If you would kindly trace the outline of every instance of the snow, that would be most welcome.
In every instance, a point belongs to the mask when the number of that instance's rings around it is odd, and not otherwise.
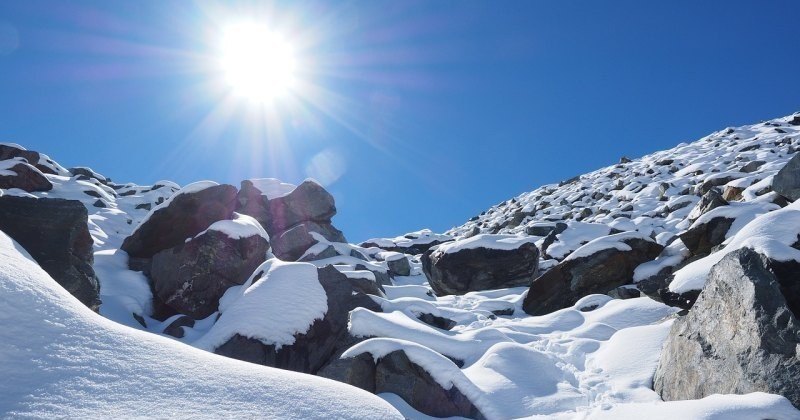
[[[436,252],[443,253],[455,253],[463,250],[481,248],[501,250],[514,250],[527,243],[533,243],[539,238],[535,237],[526,237],[511,235],[480,234],[463,240],[437,245]]]
[[[173,340],[123,326],[95,314],[70,295],[33,262],[20,247],[4,234],[0,233],[0,317],[3,321],[0,342],[0,417],[131,418],[253,418],[257,417],[292,418],[403,418],[398,412],[382,399],[354,387],[317,377],[241,362],[196,349]]]
[[[267,345],[274,345],[278,348],[295,343],[295,335],[306,333],[316,319],[322,319],[327,311],[327,295],[319,282],[316,268],[313,264],[283,262],[273,258],[262,264],[239,291],[238,296],[224,296],[228,300],[219,319],[207,333],[192,345],[211,351],[222,345],[236,334],[249,338],[256,339]],[[257,278],[258,274],[263,271],[263,277]]]
[[[262,178],[258,179],[251,179],[248,181],[252,182],[254,187],[261,191],[262,195],[270,199],[282,197],[291,193],[296,187],[295,185],[286,183],[274,178]]]
[[[79,181],[49,162],[59,175],[46,175],[54,190],[29,194],[19,190],[0,190],[0,194],[80,200],[87,208],[95,252],[94,267],[100,280],[103,318],[84,309],[29,261],[0,254],[0,320],[6,321],[0,342],[0,377],[12,379],[0,382],[0,417],[98,416],[109,417],[398,417],[387,401],[409,418],[428,418],[391,393],[376,397],[341,384],[221,358],[207,352],[237,333],[284,347],[327,312],[327,301],[313,268],[332,264],[348,277],[370,279],[387,272],[387,259],[410,258],[412,275],[393,278],[383,297],[373,297],[383,313],[360,308],[350,313],[350,333],[367,338],[371,352],[403,350],[443,385],[456,385],[490,418],[800,418],[800,414],[784,398],[767,394],[712,396],[701,400],[662,402],[650,388],[662,341],[677,310],[645,297],[620,301],[605,295],[588,295],[570,307],[538,318],[526,315],[521,309],[526,287],[435,297],[416,257],[348,244],[330,244],[341,256],[304,264],[267,261],[245,284],[229,288],[219,301],[219,312],[196,322],[179,340],[161,334],[174,318],[161,321],[150,317],[152,296],[146,276],[127,268],[127,255],[118,249],[123,239],[155,210],[167,206],[174,196],[218,184],[208,181],[181,187],[167,180],[147,186]],[[698,200],[697,186],[713,178],[732,178],[725,186],[744,188],[742,199],[704,215],[702,221],[723,215],[736,219],[722,250],[679,269],[671,286],[676,292],[702,287],[712,265],[732,250],[746,245],[779,260],[800,259],[800,252],[792,247],[800,230],[800,203],[776,211],[771,181],[800,143],[800,128],[776,121],[786,133],[776,133],[771,125],[757,124],[719,132],[690,143],[585,174],[571,183],[546,185],[494,206],[473,220],[442,234],[425,229],[396,237],[366,241],[390,249],[445,242],[438,249],[456,250],[474,246],[513,248],[529,240],[541,245],[545,238],[524,236],[526,227],[566,223],[569,229],[557,235],[540,262],[541,269],[607,248],[622,249],[621,237],[649,237],[667,247],[657,259],[638,266],[634,276],[636,282],[689,258],[687,247],[674,237],[691,226],[686,219]],[[246,215],[208,227],[236,238],[265,233]],[[286,195],[296,188],[272,178],[253,182],[269,199]],[[451,330],[436,329],[417,318],[427,313],[454,321]],[[739,169],[756,159],[765,162],[756,172],[744,173]],[[97,198],[86,194],[99,195],[108,208],[93,207]],[[519,225],[506,223],[523,212]],[[363,254],[368,261],[350,256],[351,250]],[[625,233],[608,236],[612,227]],[[317,252],[330,245],[321,239]],[[759,150],[740,151],[756,143]],[[479,235],[463,238],[477,227]],[[460,368],[447,357],[465,363]]]
[[[222,220],[215,222],[204,231],[194,237],[200,236],[209,231],[215,231],[223,233],[232,239],[240,239],[255,236],[260,236],[269,242],[269,236],[263,227],[253,217],[244,214],[234,213],[234,220]]]
[[[715,394],[699,400],[676,401],[666,402],[654,401],[650,402],[612,405],[597,408],[586,414],[586,419],[607,419],[612,420],[625,418],[636,419],[668,420],[679,419],[712,420],[745,420],[760,419],[791,420],[800,418],[800,414],[787,399],[776,395],[758,392],[742,395],[723,395]]]
[[[578,248],[567,257],[564,261],[587,257],[607,249],[616,249],[620,251],[629,251],[633,249],[623,241],[633,239],[639,239],[650,242],[654,242],[650,237],[634,231],[635,232],[625,232],[606,236],[595,239]]]

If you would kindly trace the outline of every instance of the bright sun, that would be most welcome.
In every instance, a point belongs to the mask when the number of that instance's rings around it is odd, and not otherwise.
[[[227,82],[235,94],[259,102],[267,102],[275,100],[292,90],[295,80],[295,58],[291,46],[281,37],[265,26],[252,23],[244,23],[231,26],[225,29],[222,36],[221,49],[221,64]]]

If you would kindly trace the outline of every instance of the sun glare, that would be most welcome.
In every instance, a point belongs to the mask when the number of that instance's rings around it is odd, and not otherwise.
[[[236,95],[260,102],[267,102],[272,101],[290,92],[294,84],[296,65],[294,54],[289,43],[279,35],[271,31],[265,26],[252,23],[232,25],[225,29],[222,35],[221,50],[220,58],[226,81]]]

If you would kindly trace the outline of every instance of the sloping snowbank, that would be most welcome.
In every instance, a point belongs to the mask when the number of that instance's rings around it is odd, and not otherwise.
[[[63,289],[32,261],[22,249],[5,234],[0,233],[0,376],[0,417],[138,418],[222,418],[402,418],[396,410],[380,398],[359,389],[317,377],[236,361],[187,346],[172,340],[122,326],[93,313]]]

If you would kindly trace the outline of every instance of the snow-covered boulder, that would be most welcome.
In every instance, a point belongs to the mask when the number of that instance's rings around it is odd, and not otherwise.
[[[740,394],[761,391],[783,395],[796,406],[800,407],[800,319],[800,286],[797,280],[800,275],[800,264],[795,264],[792,270],[772,273],[770,259],[748,248],[742,248],[726,255],[711,271],[709,280],[688,315],[676,320],[666,341],[655,377],[655,389],[666,401],[703,398],[710,395],[731,393]]]
[[[457,416],[482,420],[484,416],[465,394],[478,395],[477,387],[472,384],[452,361],[428,348],[408,341],[382,338],[373,338],[358,344],[346,351],[340,359],[346,363],[345,377],[363,389],[370,389],[377,394],[391,393],[397,395],[417,411],[435,417],[448,417]]]
[[[223,220],[215,222],[207,229],[185,243],[159,252],[153,256],[150,273],[155,294],[163,303],[173,310],[196,319],[202,319],[214,313],[218,307],[218,302],[228,288],[243,284],[258,266],[266,260],[269,247],[268,236],[261,226],[251,217],[237,214],[235,220]]]
[[[563,261],[533,281],[523,304],[525,312],[532,315],[543,315],[572,305],[581,298],[591,294],[606,293],[618,287],[632,282],[635,268],[644,262],[652,260],[658,256],[664,247],[658,244],[649,237],[637,232],[626,232],[599,238],[589,242],[576,250]]]
[[[308,373],[316,373],[347,340],[348,313],[356,307],[364,307],[380,312],[380,307],[368,295],[383,295],[374,282],[361,282],[349,278],[330,265],[319,269],[308,263],[288,263],[272,258],[258,268],[251,279],[237,290],[230,290],[223,298],[220,305],[221,317],[208,333],[196,342],[197,346],[225,356],[260,364]]]
[[[0,143],[0,161],[17,158],[21,158],[44,174],[63,175],[69,176],[69,172],[45,155],[35,151],[27,150],[18,144],[8,143]]]
[[[81,179],[88,180],[96,180],[102,184],[107,185],[111,180],[100,174],[88,167],[72,167],[68,169],[69,173]]]
[[[482,234],[460,241],[442,244],[422,255],[423,270],[429,281],[431,287],[437,295],[463,294],[467,292],[523,286],[527,286],[536,275],[538,270],[539,251],[534,242],[537,237],[522,237],[511,235],[500,235]]]
[[[679,235],[682,241],[694,256],[706,255],[712,252],[713,248],[723,243],[727,238],[731,237],[748,223],[760,215],[781,208],[774,203],[757,201],[748,203],[732,203],[728,205],[716,207],[704,213],[695,220],[687,230]]]
[[[0,306],[4,320],[0,335],[0,417],[5,418],[258,418],[269,417],[291,419],[326,418],[359,419],[369,418],[402,419],[401,415],[382,399],[359,389],[321,378],[241,362],[196,349],[168,338],[126,327],[92,312],[65,291],[26,255],[25,250],[0,231]]]
[[[0,161],[0,189],[7,189],[16,188],[27,192],[44,191],[48,191],[52,189],[52,183],[44,176],[40,170],[18,158]]]
[[[79,201],[58,199],[5,196],[0,196],[0,229],[24,247],[46,272],[70,293],[87,306],[96,311],[100,303],[98,281],[92,266],[93,260],[93,242],[87,226],[88,215],[87,210]]]
[[[135,229],[131,235],[126,238],[120,248],[134,258],[149,258],[161,251],[181,244],[208,228],[211,224],[220,220],[231,219],[236,203],[236,188],[230,185],[220,185],[210,181],[201,181],[186,186],[153,209]]]

